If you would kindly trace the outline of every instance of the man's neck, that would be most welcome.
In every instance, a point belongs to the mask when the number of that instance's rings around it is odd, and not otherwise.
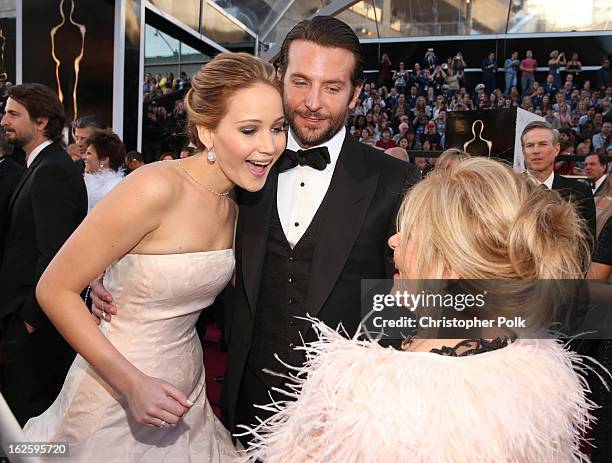
[[[315,144],[304,144],[301,140],[300,141],[296,135],[295,131],[291,131],[291,134],[294,140],[301,149],[306,150],[314,147],[323,145],[327,143],[336,136],[341,129],[340,130],[329,137],[328,139]]]
[[[544,183],[550,176],[553,172],[553,168],[549,170],[540,172],[531,171],[531,175],[533,175],[536,179],[542,183]]]
[[[24,152],[26,161],[27,161],[32,152],[33,151],[40,145],[50,139],[40,136],[34,139],[23,147]]]

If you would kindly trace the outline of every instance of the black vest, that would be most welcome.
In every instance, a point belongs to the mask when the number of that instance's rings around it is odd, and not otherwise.
[[[294,347],[302,345],[301,333],[310,326],[308,322],[295,318],[305,316],[311,265],[316,243],[319,238],[320,224],[324,200],[308,228],[292,250],[281,225],[277,207],[274,208],[270,224],[265,256],[252,339],[248,360],[249,367],[269,386],[278,384],[283,380],[261,372],[265,368],[281,373],[286,372],[282,364],[275,359],[276,353],[282,361],[294,366],[300,366],[305,360],[302,351],[296,351]]]

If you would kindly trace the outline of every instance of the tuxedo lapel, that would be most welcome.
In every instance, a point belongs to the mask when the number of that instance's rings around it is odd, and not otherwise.
[[[244,285],[251,311],[255,312],[260,285],[270,221],[272,212],[272,208],[276,206],[276,197],[278,182],[278,170],[276,166],[269,174],[265,187],[257,193],[249,194],[240,207],[240,214],[239,221],[243,224],[240,228],[242,248],[242,273]]]
[[[15,188],[13,194],[9,203],[9,210],[11,209],[20,191],[25,184],[28,179],[36,168],[49,153],[55,145],[55,142],[42,150],[36,157],[30,166],[24,172]]]
[[[315,248],[312,264],[306,308],[311,317],[317,315],[334,287],[355,243],[378,183],[379,173],[368,173],[365,168],[364,153],[360,145],[351,135],[347,134],[324,203],[324,209],[319,234],[320,238]]]

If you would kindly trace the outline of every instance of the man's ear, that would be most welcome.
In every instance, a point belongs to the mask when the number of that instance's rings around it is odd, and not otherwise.
[[[284,75],[280,68],[280,67],[276,69],[276,79],[280,82],[282,82],[284,77]]]
[[[356,106],[359,99],[359,96],[361,92],[363,87],[363,83],[359,85],[354,87],[353,94],[350,101],[348,106],[352,111]]]
[[[37,130],[43,133],[48,123],[48,117],[37,117],[35,121],[36,122]]]
[[[208,149],[212,148],[214,146],[213,139],[213,135],[211,130],[205,127],[200,125],[196,125],[197,132],[198,134],[198,138],[203,145]]]

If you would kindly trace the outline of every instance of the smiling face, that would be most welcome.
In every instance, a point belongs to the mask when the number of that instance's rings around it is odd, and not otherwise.
[[[229,99],[226,113],[215,130],[211,132],[199,126],[198,131],[201,141],[208,147],[212,146],[216,154],[216,164],[228,180],[242,188],[252,192],[260,190],[264,185],[272,164],[276,161],[285,148],[286,142],[285,120],[280,92],[269,84],[257,83],[250,87],[238,91]]]
[[[323,47],[309,41],[296,40],[290,44],[287,70],[283,77],[284,99],[284,109],[297,142],[303,148],[317,146],[329,140],[344,126],[349,110],[355,108],[362,86],[353,88],[351,77],[355,63],[355,59],[352,53],[346,49]]]
[[[84,160],[85,168],[85,172],[89,173],[93,173],[101,169],[101,160],[94,146],[89,144],[86,149],[86,154]],[[108,164],[108,157],[105,157],[106,163],[102,162],[103,166]]]

